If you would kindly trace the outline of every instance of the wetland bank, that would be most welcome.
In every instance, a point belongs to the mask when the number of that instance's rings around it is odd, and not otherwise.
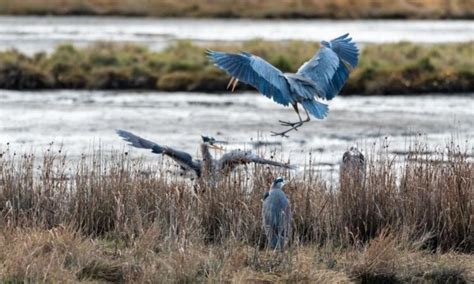
[[[461,8],[470,1],[418,1],[415,10],[411,1],[397,1],[369,14],[363,11],[371,1],[360,1],[359,9],[343,10],[332,17],[346,20],[167,19],[87,16],[80,17],[0,16],[0,227],[0,280],[4,282],[172,282],[177,283],[216,282],[427,283],[474,283],[473,232],[474,178],[473,157],[474,86],[473,21],[347,20],[348,17],[384,18],[470,18],[470,10]],[[294,113],[240,85],[236,95],[225,93],[228,77],[210,64],[203,54],[206,48],[234,51],[242,49],[258,54],[285,71],[294,71],[319,48],[318,41],[348,31],[362,47],[360,67],[354,70],[342,95],[331,101],[330,113],[326,121],[313,122],[285,140],[268,136],[279,119],[294,119]],[[260,165],[243,167],[212,185],[182,176],[179,168],[152,153],[129,149],[113,132],[118,128],[128,129],[148,139],[196,154],[201,133],[229,141],[228,149],[251,149],[270,159],[296,164],[298,170],[271,169]],[[293,236],[284,254],[265,250],[261,218],[262,196],[277,175],[290,181],[286,190],[294,212]],[[61,1],[64,5],[49,6],[39,1],[0,1],[0,12],[25,14],[118,13],[110,1]],[[209,10],[211,1],[191,1],[198,6],[190,7],[185,3],[159,11],[199,17],[206,15],[259,18],[297,16],[292,9],[250,9],[263,14],[251,15],[239,3],[222,15],[222,6]],[[342,153],[355,144],[366,156],[366,176],[362,185],[347,177],[339,178],[338,171]],[[132,12],[129,8],[139,2],[127,2],[119,8]],[[146,11],[157,17],[157,10],[151,8]],[[428,2],[429,10],[419,9]],[[151,5],[162,1],[146,1]]]
[[[366,181],[363,186],[355,186],[349,177],[342,178],[339,185],[330,184],[315,171],[309,170],[298,176],[289,171],[256,166],[246,170],[242,168],[207,189],[207,183],[199,184],[199,191],[195,193],[195,184],[174,173],[167,163],[148,164],[119,152],[111,156],[99,152],[71,161],[54,145],[40,158],[29,154],[19,155],[3,147],[0,159],[0,205],[2,231],[0,238],[1,273],[4,279],[15,282],[47,280],[52,281],[138,281],[142,282],[275,281],[363,282],[367,279],[402,282],[446,282],[464,283],[472,281],[472,254],[473,178],[474,170],[466,149],[453,142],[446,145],[446,150],[439,151],[421,143],[412,145],[410,157],[400,165],[394,162],[395,158],[385,146],[374,148],[372,153],[367,153]],[[291,181],[285,189],[293,205],[294,219],[292,242],[286,253],[261,250],[264,240],[260,216],[261,198],[270,181],[279,174]]]

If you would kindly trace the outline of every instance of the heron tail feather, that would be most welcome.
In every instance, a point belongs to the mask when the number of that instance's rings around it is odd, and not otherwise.
[[[319,102],[313,99],[314,100],[303,100],[301,103],[306,110],[313,116],[318,119],[323,119],[326,117],[329,110],[328,105]]]

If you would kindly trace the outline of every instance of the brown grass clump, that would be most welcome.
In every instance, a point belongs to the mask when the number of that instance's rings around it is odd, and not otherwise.
[[[98,152],[72,161],[52,146],[42,157],[12,153],[7,147],[0,157],[0,269],[1,280],[29,282],[104,281],[130,282],[257,281],[339,281],[346,284],[351,278],[361,282],[381,280],[385,281],[469,281],[473,276],[468,268],[473,264],[473,182],[474,170],[470,154],[455,144],[448,144],[445,150],[432,151],[421,144],[414,144],[406,158],[399,161],[383,143],[381,149],[366,153],[366,178],[358,185],[342,176],[340,184],[328,184],[307,164],[308,170],[296,176],[291,172],[255,166],[237,171],[214,183],[186,180],[170,172],[166,164],[151,165],[119,153],[108,155]],[[288,248],[284,254],[264,250],[264,239],[261,222],[261,198],[274,177],[284,175],[290,181],[285,190],[291,202],[294,218],[293,236]]]
[[[0,275],[3,275],[3,282],[7,279],[12,282],[17,283],[21,282],[52,281],[64,282],[74,278],[73,271],[79,267],[90,257],[94,257],[97,253],[93,244],[68,229],[58,227],[58,228],[50,230],[26,229],[16,229],[3,231],[0,238],[0,259],[2,263]]]
[[[353,277],[363,283],[396,283],[400,281],[396,277],[396,269],[400,260],[401,260],[400,252],[396,245],[397,239],[386,232],[382,232],[379,236],[371,240],[360,256],[360,260],[352,267],[352,271],[350,273]]]

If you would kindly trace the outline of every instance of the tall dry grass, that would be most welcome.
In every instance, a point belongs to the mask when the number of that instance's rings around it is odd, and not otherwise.
[[[366,176],[362,183],[350,176],[342,176],[340,184],[328,184],[309,163],[301,174],[257,166],[238,170],[215,183],[187,180],[170,172],[168,166],[147,164],[138,159],[132,159],[125,153],[104,154],[100,151],[73,161],[52,146],[42,157],[18,154],[4,147],[0,159],[0,256],[2,281],[107,281],[154,282],[232,281],[336,281],[347,283],[352,280],[362,281],[443,281],[472,279],[468,267],[474,263],[473,252],[474,197],[472,157],[467,150],[452,143],[444,149],[432,149],[416,144],[408,151],[409,155],[403,160],[393,155],[385,145],[366,153]],[[285,190],[289,197],[294,215],[294,234],[288,250],[282,255],[261,250],[265,246],[261,221],[261,199],[274,177],[282,174],[290,181]],[[440,255],[432,252],[449,252]]]
[[[263,242],[261,226],[261,198],[275,176],[284,174],[290,181],[286,188],[294,213],[294,242],[323,245],[328,243],[345,246],[367,242],[386,228],[415,240],[426,237],[425,247],[433,249],[473,251],[473,208],[474,196],[473,185],[474,169],[467,151],[451,143],[447,148],[426,154],[428,150],[420,146],[410,150],[407,159],[400,163],[385,147],[366,155],[366,177],[364,181],[353,181],[351,176],[342,177],[339,185],[330,184],[320,178],[316,171],[309,170],[300,175],[259,166],[252,166],[250,170],[241,169],[214,183],[199,181],[191,182],[169,173],[167,169],[145,164],[120,153],[106,156],[99,152],[91,156],[82,156],[78,162],[70,162],[65,155],[51,149],[41,158],[4,151],[0,160],[0,220],[2,227],[41,228],[49,229],[59,226],[69,226],[87,236],[103,236],[129,242],[141,235],[151,227],[158,227],[160,236],[185,243],[222,244],[231,239],[251,245]]]

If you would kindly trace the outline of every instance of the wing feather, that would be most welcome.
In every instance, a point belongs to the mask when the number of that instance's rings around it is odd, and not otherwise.
[[[254,87],[262,94],[278,103],[286,106],[294,100],[291,97],[288,83],[283,73],[268,62],[259,57],[246,52],[236,53],[228,53],[209,50],[208,49],[207,54],[217,67],[225,71],[231,76],[236,78],[241,81]]]
[[[348,33],[332,40],[320,49],[313,58],[301,66],[297,73],[298,74],[315,82],[318,95],[328,100],[330,100],[338,94],[346,82],[349,76],[349,67],[354,68],[357,66],[358,62],[359,51],[356,45],[348,35]]]
[[[289,169],[293,168],[291,165],[263,158],[249,151],[234,150],[223,155],[218,161],[218,169],[222,170],[227,167],[233,168],[238,165],[243,164],[254,163],[267,165],[279,167],[289,168]]]
[[[153,153],[166,155],[172,159],[181,166],[186,169],[195,171],[199,175],[200,168],[198,164],[193,160],[191,155],[183,151],[177,150],[170,147],[158,144],[140,137],[128,131],[117,129],[116,133],[126,141],[130,143],[128,144],[133,147],[145,149],[151,149]]]

